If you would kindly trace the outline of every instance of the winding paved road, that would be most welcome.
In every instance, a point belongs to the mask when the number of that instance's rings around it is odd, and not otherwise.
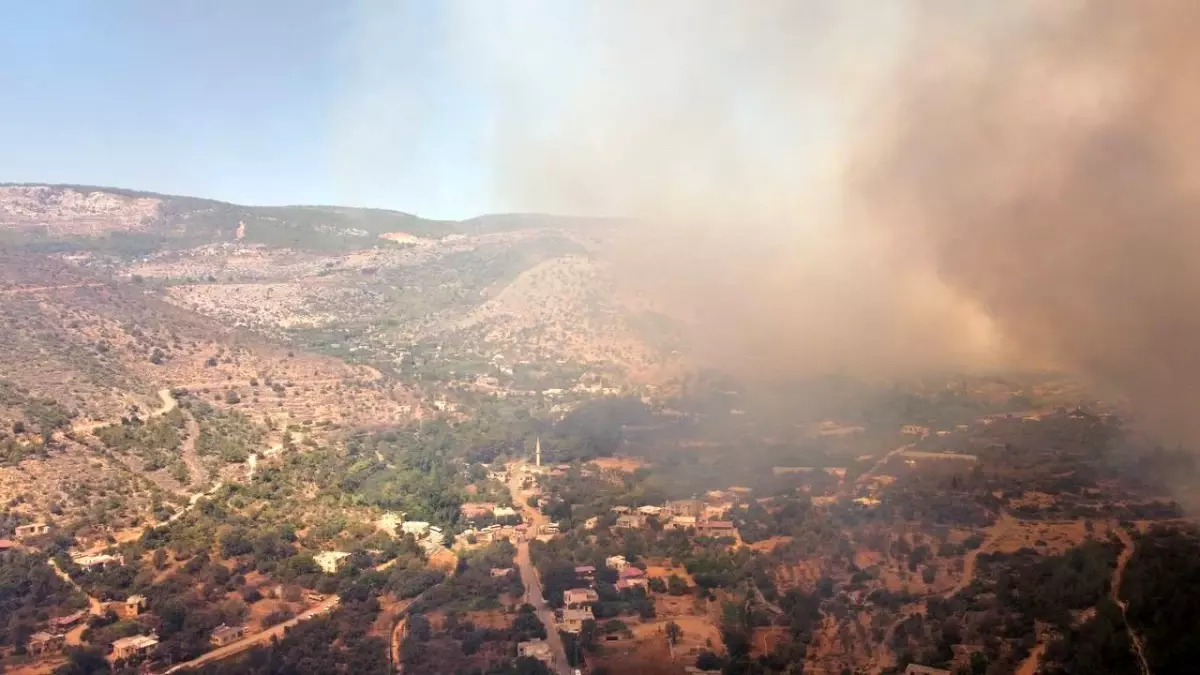
[[[557,630],[553,610],[546,604],[537,571],[531,560],[528,537],[518,543],[516,561],[525,590],[525,600],[534,607],[539,618],[546,628],[548,642],[552,650],[555,662],[553,669],[557,675],[572,675],[572,670],[567,661],[565,648]],[[519,464],[508,465],[510,476],[508,486],[513,502],[521,511],[524,520],[532,531],[526,534],[535,535],[546,522],[545,516],[525,503],[520,488]]]

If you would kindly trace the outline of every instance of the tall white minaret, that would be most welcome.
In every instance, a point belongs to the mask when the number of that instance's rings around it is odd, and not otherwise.
[[[541,467],[541,455],[540,436],[538,436],[536,440],[535,447],[535,464],[537,467]]]

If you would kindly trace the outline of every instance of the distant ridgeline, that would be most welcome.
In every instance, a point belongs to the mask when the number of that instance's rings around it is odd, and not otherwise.
[[[596,227],[616,221],[531,214],[487,215],[461,221],[432,220],[393,210],[324,206],[242,206],[214,200],[94,186],[26,184],[0,184],[0,245],[28,247],[43,251],[96,250],[113,254],[136,256],[173,248],[187,248],[224,241],[311,250],[338,251],[384,246],[404,246],[424,238],[440,238],[457,234],[477,234],[532,229]]]

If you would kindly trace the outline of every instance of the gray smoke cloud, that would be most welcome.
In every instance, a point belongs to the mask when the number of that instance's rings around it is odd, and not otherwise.
[[[692,320],[700,353],[723,364],[774,375],[851,370],[869,374],[1019,362],[1066,366],[1129,397],[1142,416],[1180,438],[1196,438],[1200,428],[1190,413],[1197,401],[1200,272],[1194,264],[1200,230],[1191,221],[1200,164],[1191,127],[1198,114],[1200,3],[1178,1],[910,2],[756,0],[748,3],[608,0],[600,3],[456,3],[444,28],[463,77],[487,106],[491,132],[477,151],[491,169],[495,202],[509,209],[628,216],[641,224],[608,252],[625,286]]]
[[[861,156],[861,187],[892,237],[918,243],[945,284],[977,303],[1009,340],[1027,352],[1046,356],[1123,394],[1152,428],[1182,441],[1200,440],[1198,376],[1200,372],[1200,277],[1197,214],[1200,161],[1193,121],[1200,118],[1200,96],[1192,84],[1200,74],[1199,5],[1189,2],[1093,2],[1015,3],[1001,11],[979,11],[953,2],[929,5],[905,52],[878,138]]]
[[[557,4],[547,11],[518,3],[462,6],[453,23],[463,70],[494,106],[495,130],[491,154],[497,195],[515,208],[632,217],[638,224],[608,252],[625,292],[648,298],[669,313],[688,318],[696,351],[708,363],[749,374],[784,376],[838,370],[882,374],[980,362],[987,321],[944,287],[926,266],[914,265],[888,248],[889,239],[867,229],[849,230],[843,222],[853,217],[844,178],[865,96],[880,87],[905,33],[905,11],[886,3],[759,1],[751,3],[695,2],[618,2]]]

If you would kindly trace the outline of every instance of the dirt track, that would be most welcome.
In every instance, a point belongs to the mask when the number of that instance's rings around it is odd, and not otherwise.
[[[29,293],[46,292],[57,290],[72,289],[88,287],[100,287],[108,285],[103,283],[91,282],[93,283],[78,283],[74,284],[28,287],[8,289],[0,290],[0,295],[16,295]]]
[[[146,414],[147,418],[158,416],[165,414],[176,408],[178,404],[177,400],[171,395],[171,390],[167,388],[162,388],[157,393],[163,404],[158,408]],[[72,426],[72,432],[78,435],[83,435],[91,433],[96,430],[114,423],[112,420],[106,421],[79,423]]]
[[[1118,557],[1111,584],[1111,596],[1113,600],[1121,609],[1128,633],[1139,661],[1139,667],[1141,675],[1152,675],[1140,640],[1127,618],[1127,603],[1120,599],[1120,588],[1125,568],[1129,560],[1135,552],[1135,542],[1124,528],[1119,526],[1115,528],[1115,533],[1124,547]]]
[[[964,572],[962,578],[950,589],[943,594],[944,599],[952,597],[969,586],[974,579],[977,565],[977,559],[980,553],[987,553],[1013,524],[1015,520],[1005,512],[1001,512],[1000,516],[990,528],[984,540],[978,548],[967,553],[964,559]]]

